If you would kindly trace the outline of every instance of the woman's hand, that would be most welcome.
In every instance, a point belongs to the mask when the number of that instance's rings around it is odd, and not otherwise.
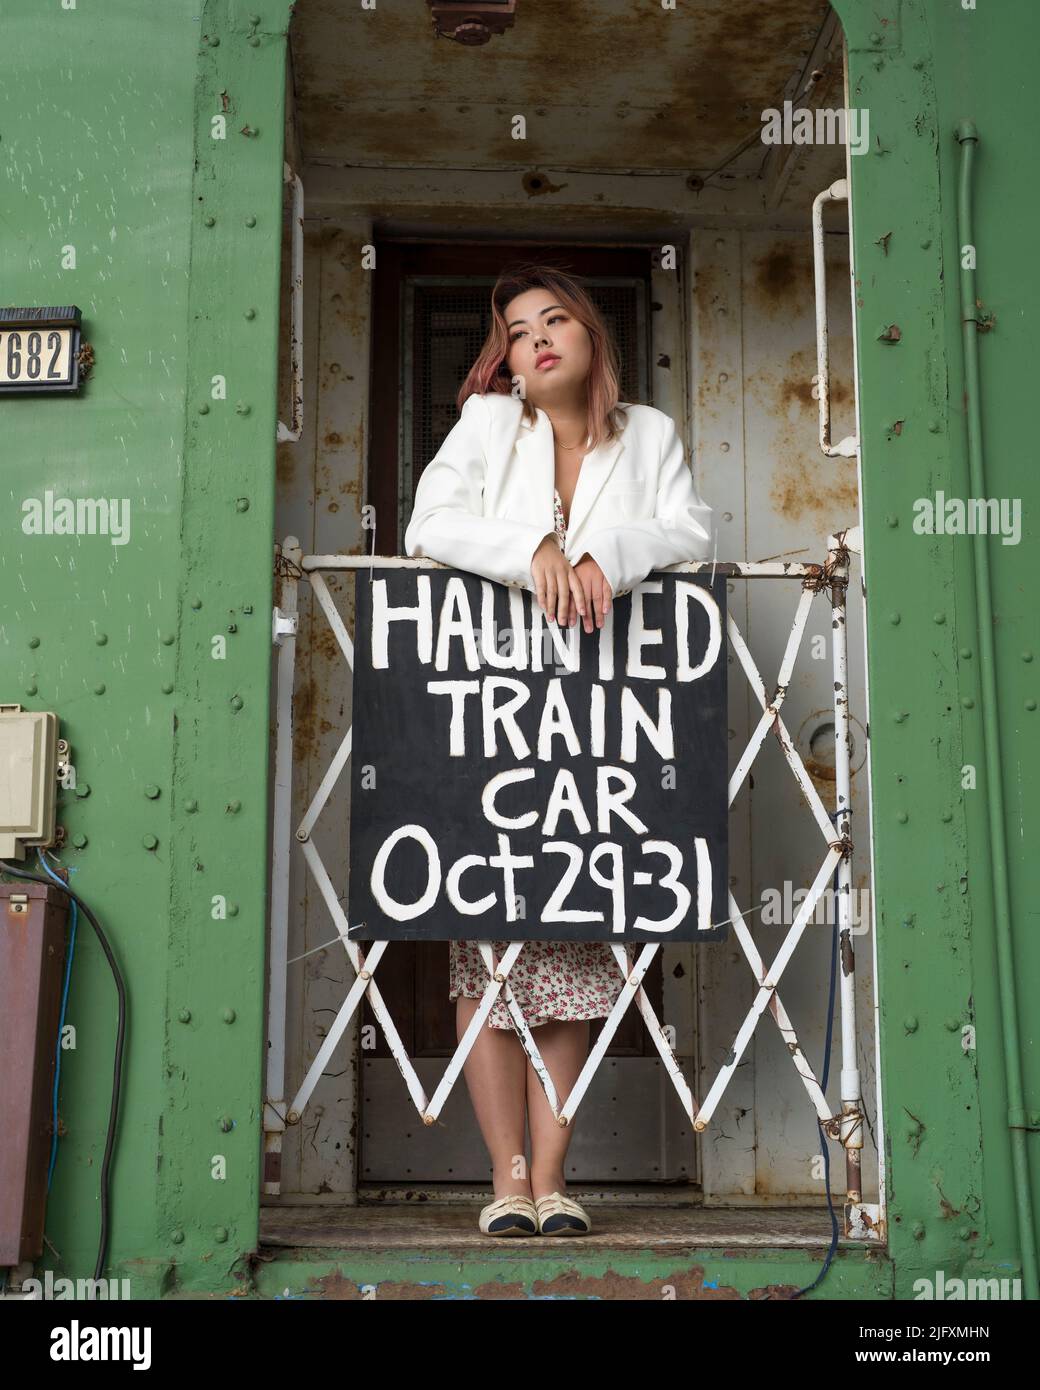
[[[573,568],[573,572],[577,577],[582,590],[586,606],[580,610],[583,616],[585,632],[592,633],[594,620],[596,628],[602,628],[605,615],[610,611],[612,597],[612,589],[599,565],[587,552]]]
[[[571,626],[577,615],[586,618],[587,606],[586,594],[575,572],[563,553],[554,534],[548,534],[541,542],[532,559],[531,572],[535,585],[535,594],[537,601],[550,622],[556,620],[560,626]],[[591,630],[586,619],[586,631]]]

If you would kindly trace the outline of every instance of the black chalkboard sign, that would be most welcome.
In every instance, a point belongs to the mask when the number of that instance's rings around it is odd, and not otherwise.
[[[651,941],[721,940],[728,915],[725,579],[672,573],[653,576],[617,600],[602,631],[548,625],[531,593],[458,571],[403,568],[358,574],[353,701],[349,921],[356,940],[465,939]]]

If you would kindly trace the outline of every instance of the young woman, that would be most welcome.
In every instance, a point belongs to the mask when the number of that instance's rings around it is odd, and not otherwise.
[[[700,501],[673,420],[650,406],[620,404],[616,354],[604,321],[586,292],[569,275],[531,265],[502,275],[492,291],[492,321],[487,340],[459,392],[460,419],[420,478],[405,543],[408,556],[425,556],[494,580],[532,589],[549,622],[600,628],[617,592],[627,592],[655,568],[711,555],[710,508]],[[488,1235],[582,1235],[591,1229],[587,1213],[565,1194],[564,1162],[574,1126],[559,1127],[500,996],[464,1068],[470,1095],[491,1158],[495,1200],[481,1212],[480,1229]],[[607,1016],[624,982],[607,943],[526,942],[509,976],[509,985],[531,1027],[560,1098],[566,1098],[588,1055],[589,1020]],[[450,998],[457,1000],[457,1035],[462,1038],[488,978],[474,942],[450,942]],[[525,1109],[531,1137],[530,1172],[525,1163]],[[492,943],[500,957],[507,942]]]

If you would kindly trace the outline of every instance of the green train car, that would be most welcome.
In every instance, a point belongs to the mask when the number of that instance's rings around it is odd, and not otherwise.
[[[1040,318],[1032,96],[1040,10],[1029,0],[621,0],[441,2],[437,0],[0,0],[6,59],[0,106],[2,211],[0,587],[0,1267],[5,1297],[51,1297],[94,1277],[127,1298],[1035,1300],[1040,1079],[1032,989],[1040,987],[1038,473],[1028,437]],[[728,593],[729,933],[725,941],[667,942],[648,954],[564,1121],[576,1121],[566,1180],[594,1216],[584,1240],[492,1242],[476,1229],[490,1176],[458,1055],[444,941],[393,941],[380,952],[347,936],[354,587],[400,569],[418,479],[456,419],[456,393],[487,332],[491,285],[518,260],[552,263],[579,277],[614,331],[625,399],[671,416],[716,529],[711,569]]]

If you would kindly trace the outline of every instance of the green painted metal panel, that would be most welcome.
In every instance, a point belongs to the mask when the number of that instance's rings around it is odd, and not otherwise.
[[[1023,498],[1026,518],[1037,513],[1037,480],[1023,449],[1029,414],[1029,334],[1035,339],[1040,284],[1023,236],[1035,216],[1036,191],[1018,177],[1032,157],[1026,96],[1040,22],[1035,6],[1019,2],[970,10],[932,0],[866,7],[838,0],[849,43],[850,103],[871,112],[871,153],[852,161],[868,618],[868,640],[882,1068],[889,1171],[889,1233],[899,1298],[919,1275],[973,1270],[975,1261],[991,1261],[1006,1273],[1017,1273],[1020,1247],[1011,1192],[985,799],[990,782],[983,756],[971,538],[914,533],[914,503],[924,497],[968,497],[955,203],[958,119],[973,116],[984,133],[976,210],[980,289],[993,295],[1001,320],[981,345],[990,495]],[[1026,993],[1038,979],[1034,917],[1038,883],[1028,827],[1036,834],[1037,793],[1021,770],[1037,763],[1038,724],[1025,703],[1036,693],[1035,669],[1020,653],[1038,649],[1035,610],[1028,593],[1037,574],[1027,532],[1019,547],[990,540],[997,589],[996,624],[1012,866],[1021,1019],[1032,1056],[1029,1093],[1037,1104],[1035,1045]],[[977,768],[978,789],[962,789],[962,767]],[[962,1029],[975,1027],[976,1049],[962,1046]]]
[[[78,771],[78,791],[61,793],[61,821],[86,844],[67,853],[75,886],[102,917],[129,984],[128,1050],[112,1205],[111,1271],[132,1277],[135,1297],[178,1287],[177,1267],[207,1283],[256,1244],[263,985],[273,481],[286,4],[113,1],[69,8],[6,0],[0,13],[10,64],[0,97],[4,202],[4,299],[11,304],[78,303],[96,366],[78,398],[4,398],[2,700],[59,711]],[[46,1224],[56,1269],[77,1276],[92,1270],[98,1230],[98,1184],[112,1074],[116,995],[100,950],[82,923],[68,1011],[78,1045],[64,1056],[61,1113],[64,1130]],[[49,489],[58,497],[130,498],[130,537],[23,535],[22,502]],[[214,139],[214,115],[226,116],[226,139]],[[230,903],[225,919],[213,916],[217,894]],[[227,640],[226,660],[212,657],[217,636]],[[226,379],[226,400],[213,399],[217,376]]]

